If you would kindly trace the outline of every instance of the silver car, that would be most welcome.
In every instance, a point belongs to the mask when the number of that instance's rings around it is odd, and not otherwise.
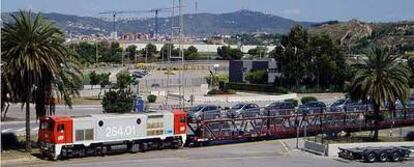
[[[204,120],[220,118],[221,114],[220,108],[218,106],[214,105],[198,105],[191,107],[189,111],[188,112],[188,118],[192,121]]]
[[[261,115],[260,107],[256,104],[250,103],[239,103],[230,108],[230,109],[227,113],[227,117],[234,118],[243,117],[241,118],[248,117],[256,117]]]

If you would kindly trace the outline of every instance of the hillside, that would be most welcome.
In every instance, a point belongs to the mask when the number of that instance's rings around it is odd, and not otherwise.
[[[356,20],[352,20],[347,22],[341,22],[334,24],[328,24],[322,25],[315,27],[309,29],[310,34],[327,34],[333,38],[334,40],[348,48],[354,48],[363,47],[360,45],[365,45],[369,43],[375,43],[381,45],[385,45],[403,47],[410,47],[414,48],[414,21],[410,21],[391,23],[366,23]]]
[[[308,27],[313,23],[305,22],[299,22],[273,15],[265,14],[260,12],[256,12],[245,10],[241,10],[235,12],[219,14],[202,13],[198,14],[188,14],[184,16],[185,22],[185,32],[187,35],[198,36],[207,36],[221,34],[227,34],[231,35],[245,33],[261,32],[274,33],[287,33],[293,25],[298,24]],[[57,26],[73,34],[91,34],[102,33],[107,35],[113,28],[113,22],[91,17],[84,17],[54,13],[44,13],[44,17],[55,22]],[[121,32],[149,32],[153,30],[154,18],[149,18],[147,19],[125,20],[118,21],[118,27]],[[159,23],[160,27],[158,31],[162,34],[169,33],[171,24],[170,22],[171,18],[160,18]],[[11,20],[10,13],[2,13],[2,20],[8,22]],[[173,21],[179,21],[176,16]]]

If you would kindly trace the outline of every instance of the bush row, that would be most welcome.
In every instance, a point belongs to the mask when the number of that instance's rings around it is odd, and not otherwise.
[[[260,84],[256,84],[238,83],[234,83],[230,82],[225,84],[225,88],[227,89],[240,90],[249,91],[253,91],[268,92],[285,94],[288,93],[288,90],[282,87],[275,87],[274,85]]]

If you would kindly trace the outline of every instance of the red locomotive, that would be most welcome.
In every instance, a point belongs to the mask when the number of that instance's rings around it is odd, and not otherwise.
[[[98,114],[79,117],[59,116],[48,117],[40,119],[40,128],[38,134],[41,153],[45,156],[55,160],[59,158],[75,157],[79,157],[91,155],[102,155],[120,152],[137,152],[157,148],[178,148],[184,145],[186,140],[187,122],[187,114],[182,111],[178,110],[173,112],[134,113],[128,114]]]

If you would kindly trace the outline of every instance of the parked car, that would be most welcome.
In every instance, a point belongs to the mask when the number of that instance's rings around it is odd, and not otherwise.
[[[326,104],[322,102],[318,101],[312,101],[305,104],[301,105],[300,104],[298,111],[300,114],[304,113],[308,114],[319,113],[324,112],[326,109]]]
[[[274,102],[267,105],[266,106],[264,110],[264,115],[273,116],[281,116],[290,115],[294,112],[295,106],[290,102]]]
[[[230,109],[227,113],[227,117],[235,118],[242,117],[256,117],[261,115],[260,108],[257,104],[249,103],[239,103],[230,108]]]
[[[188,112],[188,117],[191,121],[204,120],[219,118],[221,116],[221,112],[219,107],[215,105],[198,105],[191,107],[189,111]]]
[[[148,71],[144,70],[139,70],[132,72],[138,74],[145,76],[148,75]]]
[[[356,102],[349,99],[339,99],[332,104],[329,109],[330,112],[351,112],[360,111],[364,111],[368,110],[369,111],[373,109],[372,104],[368,103],[365,103],[361,101],[360,102]]]
[[[144,77],[144,75],[137,73],[133,73],[130,75],[134,78],[139,78],[139,79]]]
[[[406,107],[404,107],[410,111],[414,111],[414,99],[409,99],[407,102]],[[395,108],[398,110],[402,110],[404,108],[402,102],[398,100],[397,100],[395,104]]]
[[[148,73],[147,71],[143,70],[138,70],[140,71],[135,71],[132,73],[132,77],[137,78],[141,78],[145,77]]]

